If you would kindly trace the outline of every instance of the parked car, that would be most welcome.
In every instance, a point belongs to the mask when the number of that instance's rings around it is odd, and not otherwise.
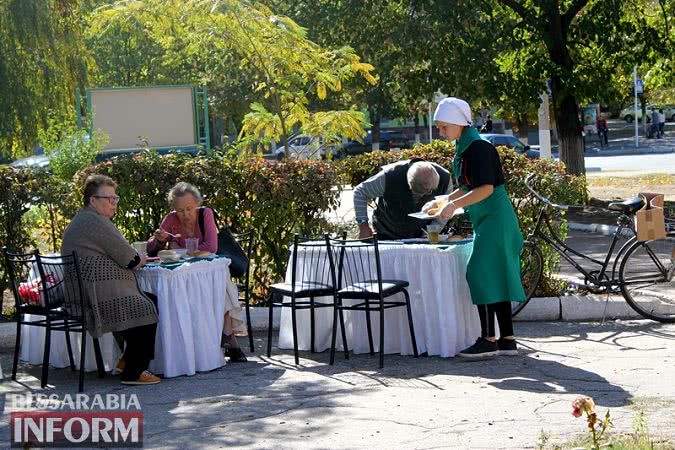
[[[666,117],[667,122],[668,121],[675,121],[675,105],[671,105],[670,104],[666,105],[661,105],[657,106],[657,108],[662,109]]]
[[[351,140],[344,144],[343,146],[336,155],[336,159],[343,158],[347,156],[355,156],[372,151],[372,135],[371,131],[369,131],[362,139],[363,143],[356,140]],[[379,149],[383,151],[388,151],[394,149],[410,148],[410,144],[402,132],[394,131],[380,131],[379,145]]]
[[[516,153],[523,154],[531,159],[536,159],[540,157],[540,151],[538,150],[531,149],[529,145],[523,144],[520,140],[513,136],[501,134],[479,134],[483,139],[489,141],[495,146],[504,146],[515,150]]]
[[[49,166],[49,160],[48,156],[44,154],[39,154],[19,159],[12,162],[9,165],[16,168],[43,168]],[[135,149],[111,150],[104,150],[96,156],[95,161],[97,163],[114,157],[138,153],[146,149],[141,148]],[[160,154],[177,153],[182,153],[197,154],[202,150],[197,146],[189,146],[176,148],[170,147],[152,149]]]
[[[638,121],[642,121],[642,112],[641,107],[638,107],[637,114],[636,116],[635,112],[633,105],[629,105],[620,112],[620,117],[628,123],[632,123],[637,116]],[[656,107],[653,105],[647,105],[646,108],[647,118],[647,122],[651,122],[651,116],[652,112]],[[667,119],[672,116],[666,115]],[[666,113],[665,109],[663,113]]]
[[[311,159],[325,159],[328,153],[334,153],[338,150],[339,146],[335,144],[328,143],[322,138],[314,136],[302,135],[296,135],[289,138],[288,143],[290,155],[293,158],[306,160]],[[280,144],[273,153],[276,160],[281,160],[286,157],[284,145]]]

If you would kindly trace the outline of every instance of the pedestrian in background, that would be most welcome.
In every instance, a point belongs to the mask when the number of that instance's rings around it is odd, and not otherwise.
[[[664,135],[666,118],[663,109],[659,109],[658,116],[658,137],[663,139]]]
[[[607,121],[604,115],[599,115],[596,124],[596,128],[599,139],[601,146],[608,147],[608,126]]]
[[[654,109],[653,108],[651,115],[651,121],[650,130],[648,134],[648,138],[652,138],[654,137],[658,138],[660,137],[659,132],[659,114],[658,110]]]

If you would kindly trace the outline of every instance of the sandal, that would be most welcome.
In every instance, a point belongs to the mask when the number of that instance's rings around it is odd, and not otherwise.
[[[238,347],[234,348],[226,348],[224,352],[225,356],[229,358],[229,362],[247,362],[247,359],[243,351]]]

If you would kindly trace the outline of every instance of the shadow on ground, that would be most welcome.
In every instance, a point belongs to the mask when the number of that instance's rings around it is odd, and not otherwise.
[[[592,346],[600,360],[604,357],[603,346],[610,353],[643,349],[640,339],[647,338],[649,345],[643,350],[657,350],[671,346],[675,336],[673,328],[655,322],[637,321],[584,324],[559,322],[516,324],[523,354],[518,357],[501,357],[491,361],[463,362],[456,358],[385,356],[385,369],[377,369],[377,356],[353,355],[347,360],[338,352],[334,366],[328,365],[329,353],[301,353],[301,366],[293,365],[292,351],[273,348],[272,358],[263,357],[266,342],[261,333],[255,338],[257,352],[248,363],[232,364],[212,372],[164,380],[159,385],[142,387],[122,387],[111,374],[100,380],[93,374],[86,375],[85,390],[89,395],[113,393],[138,394],[145,416],[145,445],[174,449],[199,447],[199,435],[211,446],[236,447],[265,446],[265,436],[274,436],[270,443],[296,440],[304,435],[331,434],[338,425],[332,418],[341,411],[341,400],[348,396],[354,399],[366,393],[387,388],[403,389],[406,396],[414,398],[416,390],[449,391],[461,395],[469,382],[506,391],[557,394],[583,393],[593,396],[599,406],[616,408],[631,404],[632,396],[628,391],[588,368],[588,346]],[[5,381],[0,385],[0,393],[39,392],[40,367],[19,366],[20,383]],[[50,387],[44,393],[76,393],[77,376],[68,369],[52,369],[50,373]],[[11,371],[12,341],[0,341],[0,358],[7,377]],[[0,428],[0,442],[8,439],[7,426]],[[238,433],[229,433],[224,429],[234,426]],[[284,426],[291,419],[296,426]],[[305,424],[305,428],[297,429],[297,423]]]

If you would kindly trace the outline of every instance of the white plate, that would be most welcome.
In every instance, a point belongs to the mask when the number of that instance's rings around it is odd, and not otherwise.
[[[411,217],[412,217],[425,220],[434,219],[438,218],[438,214],[436,215],[430,215],[424,212],[419,212],[407,214]],[[459,215],[464,213],[464,209],[462,208],[457,208],[454,212],[452,217]]]

